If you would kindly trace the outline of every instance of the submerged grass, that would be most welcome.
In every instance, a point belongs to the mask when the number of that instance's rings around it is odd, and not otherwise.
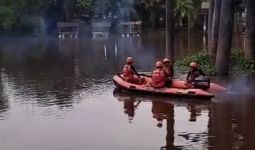
[[[182,73],[186,73],[189,69],[189,67],[188,67],[190,62],[194,61],[198,62],[198,63],[200,67],[206,74],[211,75],[215,75],[216,73],[214,64],[210,61],[210,58],[207,52],[202,52],[192,55],[186,57],[181,60],[176,61],[175,64],[176,68],[175,69]],[[253,61],[247,61],[249,60],[245,59],[244,52],[243,50],[237,49],[231,53],[231,56],[230,73],[237,74],[255,74],[255,62]]]

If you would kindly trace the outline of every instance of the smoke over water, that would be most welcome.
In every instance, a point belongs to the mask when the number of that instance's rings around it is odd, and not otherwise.
[[[243,76],[239,75],[241,76],[231,76],[227,78],[221,79],[219,83],[225,82],[225,84],[228,90],[228,94],[239,95],[255,95],[254,91],[255,87],[255,76]]]
[[[121,2],[123,3],[119,2],[118,1],[117,7],[118,5],[118,9],[120,13],[118,16],[120,17],[120,20],[125,21],[130,21],[137,20],[138,18],[138,16],[134,7],[135,4],[133,0],[129,0],[125,1]]]

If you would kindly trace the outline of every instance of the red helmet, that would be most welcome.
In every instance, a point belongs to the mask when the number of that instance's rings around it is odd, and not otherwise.
[[[155,68],[159,68],[164,67],[164,65],[161,61],[157,61],[155,66],[157,67]]]
[[[165,63],[169,63],[170,62],[169,58],[164,58],[163,61]]]
[[[129,63],[133,63],[134,61],[132,57],[127,57],[126,62]]]
[[[199,65],[195,62],[191,62],[190,65],[190,67],[195,68],[199,67],[197,66]]]

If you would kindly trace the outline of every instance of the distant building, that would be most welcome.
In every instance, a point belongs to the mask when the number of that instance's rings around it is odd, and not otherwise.
[[[59,22],[57,23],[58,33],[58,37],[61,38],[78,38],[79,34],[79,22]]]
[[[93,20],[92,23],[92,34],[93,38],[108,38],[110,33],[110,29],[112,24],[111,21],[105,20]]]
[[[132,21],[130,22],[120,22],[120,34],[121,32],[122,37],[136,36],[140,36],[141,32],[142,21]]]

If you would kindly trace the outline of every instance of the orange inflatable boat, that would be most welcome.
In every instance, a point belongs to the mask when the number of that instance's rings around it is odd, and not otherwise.
[[[173,80],[171,88],[165,88],[167,87],[161,88],[155,88],[147,84],[151,79],[150,77],[142,76],[145,80],[145,82],[144,83],[140,85],[131,83],[124,81],[122,77],[120,75],[116,75],[113,77],[113,81],[117,88],[118,88],[125,91],[132,92],[140,93],[144,94],[161,95],[177,97],[194,98],[210,99],[214,97],[214,94],[210,93],[213,92],[221,91],[225,90],[225,88],[219,85],[212,83],[210,83],[210,88],[206,90],[204,90],[196,88],[191,88],[185,85],[185,82],[180,80]]]

